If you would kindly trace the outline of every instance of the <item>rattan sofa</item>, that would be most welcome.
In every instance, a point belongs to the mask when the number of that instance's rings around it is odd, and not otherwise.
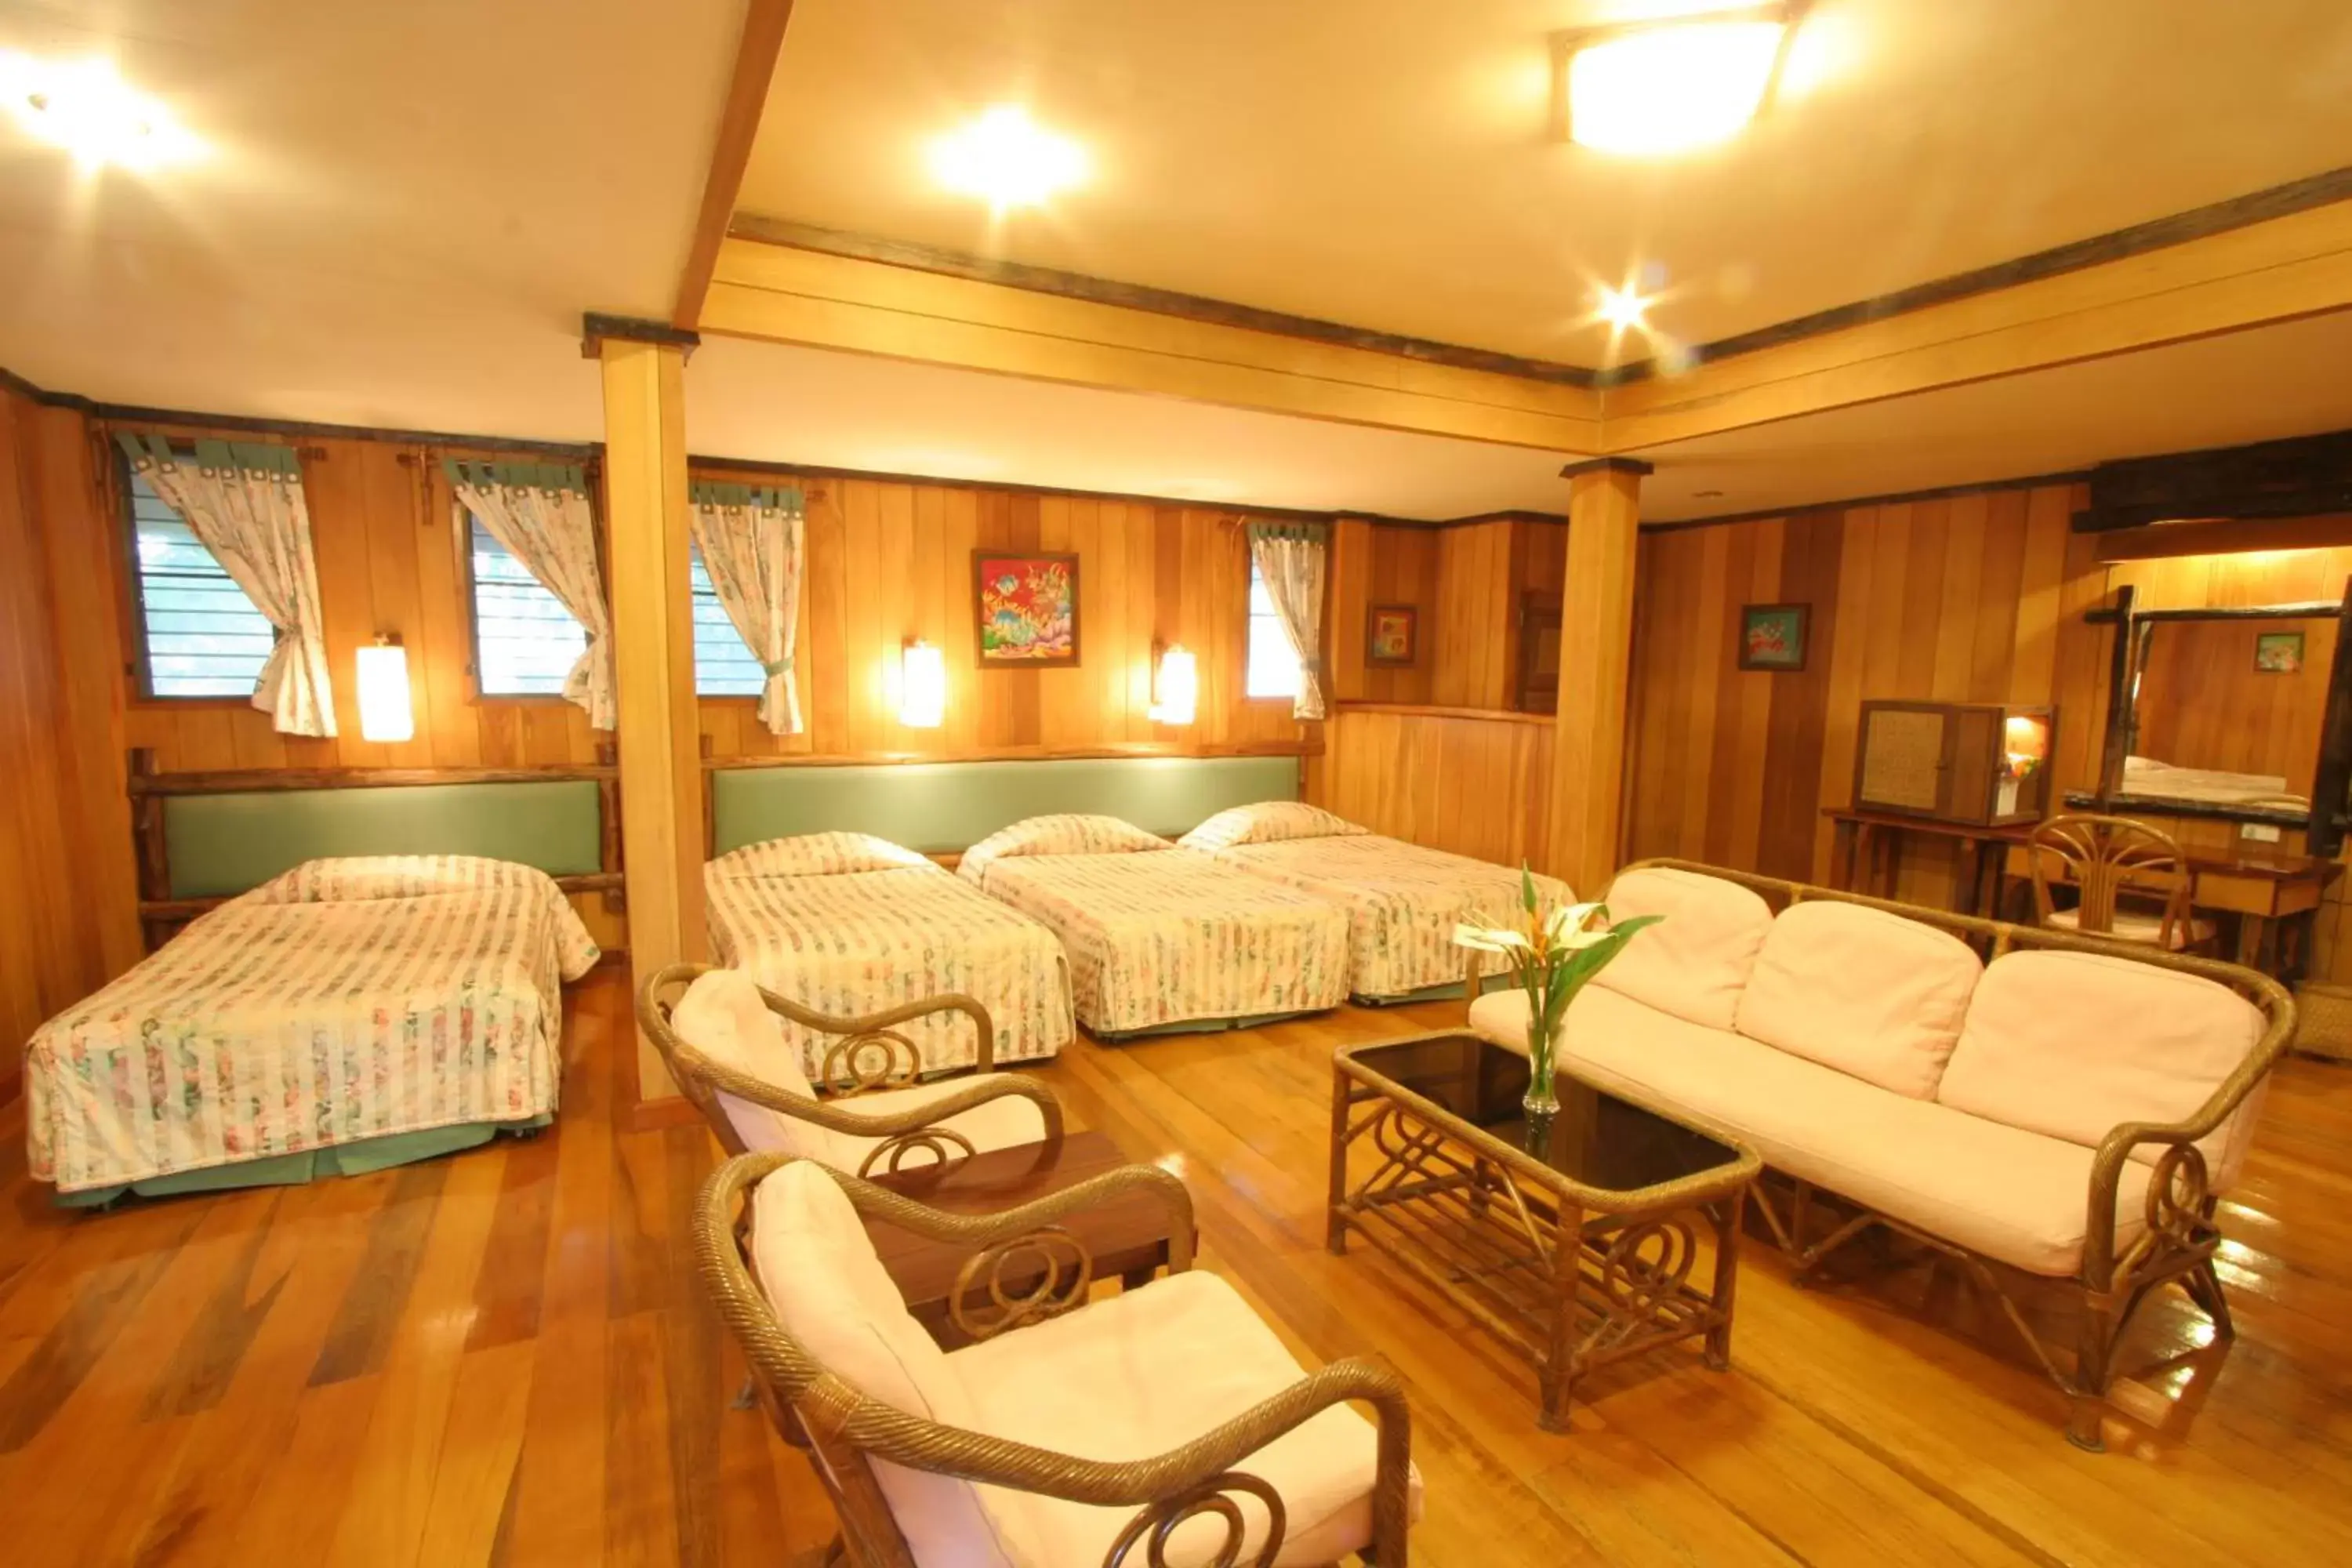
[[[1152,1166],[1124,1166],[1020,1208],[987,1216],[951,1216],[872,1184],[777,1153],[731,1159],[704,1186],[694,1233],[699,1278],[748,1355],[764,1404],[788,1440],[805,1447],[835,1506],[847,1560],[865,1568],[1081,1568],[1087,1564],[1319,1564],[1359,1552],[1387,1568],[1402,1568],[1417,1495],[1405,1396],[1393,1373],[1352,1358],[1307,1375],[1229,1284],[1190,1267],[1195,1240],[1190,1199],[1181,1181]],[[1168,1205],[1172,1242],[1168,1277],[1090,1302],[1091,1262],[1061,1219],[1141,1193]],[[944,1352],[907,1313],[866,1237],[875,1222],[977,1248],[956,1289],[958,1327],[978,1342]],[[1049,1266],[1026,1291],[1007,1291],[1007,1276],[1034,1277],[1041,1259]],[[1374,1421],[1346,1407],[1369,1404]]]
[[[686,1096],[697,1106],[729,1154],[782,1151],[860,1175],[881,1173],[1034,1142],[1049,1159],[1064,1139],[1062,1109],[1048,1087],[1027,1078],[992,1072],[992,1022],[983,1006],[968,996],[947,994],[855,1019],[817,1013],[759,986],[741,972],[682,963],[648,976],[637,997],[637,1016]],[[944,1010],[969,1015],[978,1033],[974,1074],[919,1083],[918,1048],[896,1026]],[[813,1079],[777,1026],[779,1016],[836,1037]]]
[[[1893,1232],[1954,1259],[1995,1301],[2074,1405],[2068,1436],[2084,1448],[2102,1447],[2102,1408],[2116,1342],[2148,1293],[2177,1281],[2226,1337],[2231,1326],[2214,1258],[2221,1241],[2216,1203],[2238,1178],[2258,1114],[2263,1078],[2294,1037],[2294,1004],[2279,984],[2236,965],[1920,908],[1692,863],[1653,859],[1622,872],[1607,898],[1613,917],[1662,914],[1570,1007],[1559,1043],[1563,1068],[1606,1089],[1724,1130],[1758,1150],[1775,1176],[1757,1194],[1768,1228],[1806,1272],[1863,1235]],[[2034,1283],[2071,1286],[2082,1310],[2073,1357],[2046,1345],[2021,1306]],[[1472,1028],[1500,1044],[1526,1048],[1528,1004],[1516,990],[1479,997],[1469,1008]]]

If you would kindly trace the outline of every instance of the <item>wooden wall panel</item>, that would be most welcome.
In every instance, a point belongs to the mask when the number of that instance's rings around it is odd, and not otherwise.
[[[777,738],[758,722],[750,699],[703,699],[699,722],[714,759],[830,756],[1010,756],[1129,747],[1180,752],[1303,749],[1318,743],[1312,728],[1292,718],[1289,702],[1244,697],[1249,568],[1241,513],[1101,497],[827,476],[806,479],[808,569],[804,576],[798,674],[807,732]],[[972,611],[972,552],[975,547],[1075,552],[1078,557],[1080,665],[1066,669],[981,668]],[[910,729],[898,722],[900,649],[917,637],[942,648],[950,679],[947,712],[939,729]],[[1201,689],[1197,721],[1188,727],[1157,724],[1149,716],[1155,643],[1181,643],[1197,656]],[[733,474],[714,468],[697,475],[777,483],[775,473]],[[1335,542],[1335,572],[1346,569],[1346,545]]]
[[[0,885],[8,894],[0,903],[0,1102],[17,1092],[23,1042],[40,1023],[134,962],[140,951],[121,738],[122,730],[110,574],[105,569],[88,426],[78,411],[41,407],[13,393],[0,392]]]
[[[1451,714],[1379,707],[1342,707],[1335,710],[1318,789],[1311,796],[1339,816],[1391,837],[1508,865],[1542,863],[1554,726],[1542,716]]]

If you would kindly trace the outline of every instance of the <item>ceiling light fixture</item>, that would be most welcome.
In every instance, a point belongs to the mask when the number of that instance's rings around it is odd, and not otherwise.
[[[1649,300],[1631,289],[1618,289],[1602,284],[1598,290],[1597,313],[1601,321],[1621,331],[1645,326],[1644,315]]]
[[[1719,142],[1736,134],[1753,119],[1773,89],[1807,0],[1782,2],[1553,35],[1553,119],[1558,137],[1602,152],[1633,155],[1668,154]]]
[[[948,189],[988,202],[993,210],[1039,204],[1086,179],[1089,163],[1084,151],[1071,139],[1037,125],[1022,106],[1002,105],[990,109],[969,125],[934,140],[929,152],[932,174]]]
[[[68,152],[84,169],[93,171],[112,164],[142,172],[194,158],[204,152],[204,142],[182,127],[159,100],[124,83],[110,62],[94,58],[68,63],[45,61],[14,51],[0,51],[0,96],[19,123],[38,140]]]

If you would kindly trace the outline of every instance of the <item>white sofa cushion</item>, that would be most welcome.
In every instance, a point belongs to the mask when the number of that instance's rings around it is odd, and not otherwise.
[[[782,1166],[760,1183],[752,1197],[752,1258],[761,1284],[784,1329],[822,1365],[866,1395],[906,1413],[969,1430],[976,1426],[973,1400],[951,1361],[908,1311],[847,1196],[827,1172],[801,1160]],[[914,1557],[923,1568],[1011,1568],[1042,1562],[1019,1495],[877,1460],[875,1475]]]
[[[1087,1458],[1122,1462],[1155,1457],[1204,1434],[1305,1376],[1277,1338],[1223,1279],[1197,1270],[1165,1278],[1086,1306],[1074,1313],[957,1351],[948,1356],[990,1434]],[[1377,1471],[1377,1431],[1370,1422],[1346,1405],[1329,1407],[1234,1466],[1269,1483],[1284,1500],[1288,1525],[1277,1564],[1328,1563],[1370,1543],[1370,1500]],[[1077,1504],[1030,1495],[1022,1499],[1041,1550],[1036,1568],[1099,1563],[1137,1509]],[[1202,1519],[1180,1529],[1171,1541],[1171,1563],[1203,1563],[1223,1541],[1223,1524]],[[1262,1506],[1244,1497],[1240,1500],[1249,1534],[1242,1561],[1262,1549],[1268,1521]],[[1420,1480],[1413,1478],[1413,1512],[1419,1514]]]
[[[718,1063],[807,1099],[817,1098],[798,1058],[784,1041],[780,1020],[769,1010],[750,976],[737,970],[713,969],[696,978],[673,1011],[672,1027],[681,1039]],[[747,1151],[784,1152],[854,1173],[881,1138],[837,1132],[719,1090],[719,1107]],[[957,1114],[942,1123],[965,1136],[979,1152],[1040,1141],[1045,1133],[1043,1116],[1034,1101],[1005,1096]],[[834,1109],[856,1116],[881,1116],[934,1102],[973,1080],[964,1076],[831,1102]],[[930,1163],[934,1156],[919,1149],[908,1154],[908,1165]]]
[[[1739,1033],[1913,1099],[1931,1100],[1959,1035],[1969,997],[1983,966],[1973,952],[1959,939],[1887,911],[1822,900],[1795,904],[1777,917],[1763,942],[1735,1019]]]
[[[1587,987],[1569,1011],[1560,1061],[1570,1072],[1609,1091],[1730,1131],[1772,1165],[1937,1237],[2042,1276],[2068,1277],[2082,1267],[2091,1150],[1899,1094],[1730,1032],[1693,1025],[1616,993]],[[1472,1008],[1473,1028],[1501,1045],[1525,1049],[1525,996],[1496,992]],[[2145,1165],[2129,1163],[2118,1189],[2116,1246],[2119,1252],[2144,1228]]]
[[[1773,917],[1765,900],[1751,889],[1726,879],[1669,867],[1630,869],[1614,879],[1606,900],[1612,921],[1654,914],[1661,922],[1636,934],[1592,982],[1695,1023],[1727,1029],[1734,1026],[1736,1011]]]
[[[2020,950],[1991,963],[1973,994],[1960,1038],[1938,1089],[1937,1100],[1955,1109],[2093,1148],[2125,1121],[2175,1122],[2192,1115],[2254,1048],[2265,1024],[2260,1009],[2219,983],[2147,963],[2101,954]],[[2201,1143],[2214,1192],[2226,1191],[2238,1175],[2259,1108],[2260,1089]],[[2166,1146],[2150,1143],[2134,1150],[2136,1159],[2154,1161]]]

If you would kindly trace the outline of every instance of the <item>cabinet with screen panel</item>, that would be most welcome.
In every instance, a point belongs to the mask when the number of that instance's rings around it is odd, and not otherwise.
[[[1985,826],[2037,823],[2048,813],[2056,715],[2054,707],[1893,700],[1864,701],[1859,715],[1853,804],[1856,811],[1902,814],[1927,819]]]

